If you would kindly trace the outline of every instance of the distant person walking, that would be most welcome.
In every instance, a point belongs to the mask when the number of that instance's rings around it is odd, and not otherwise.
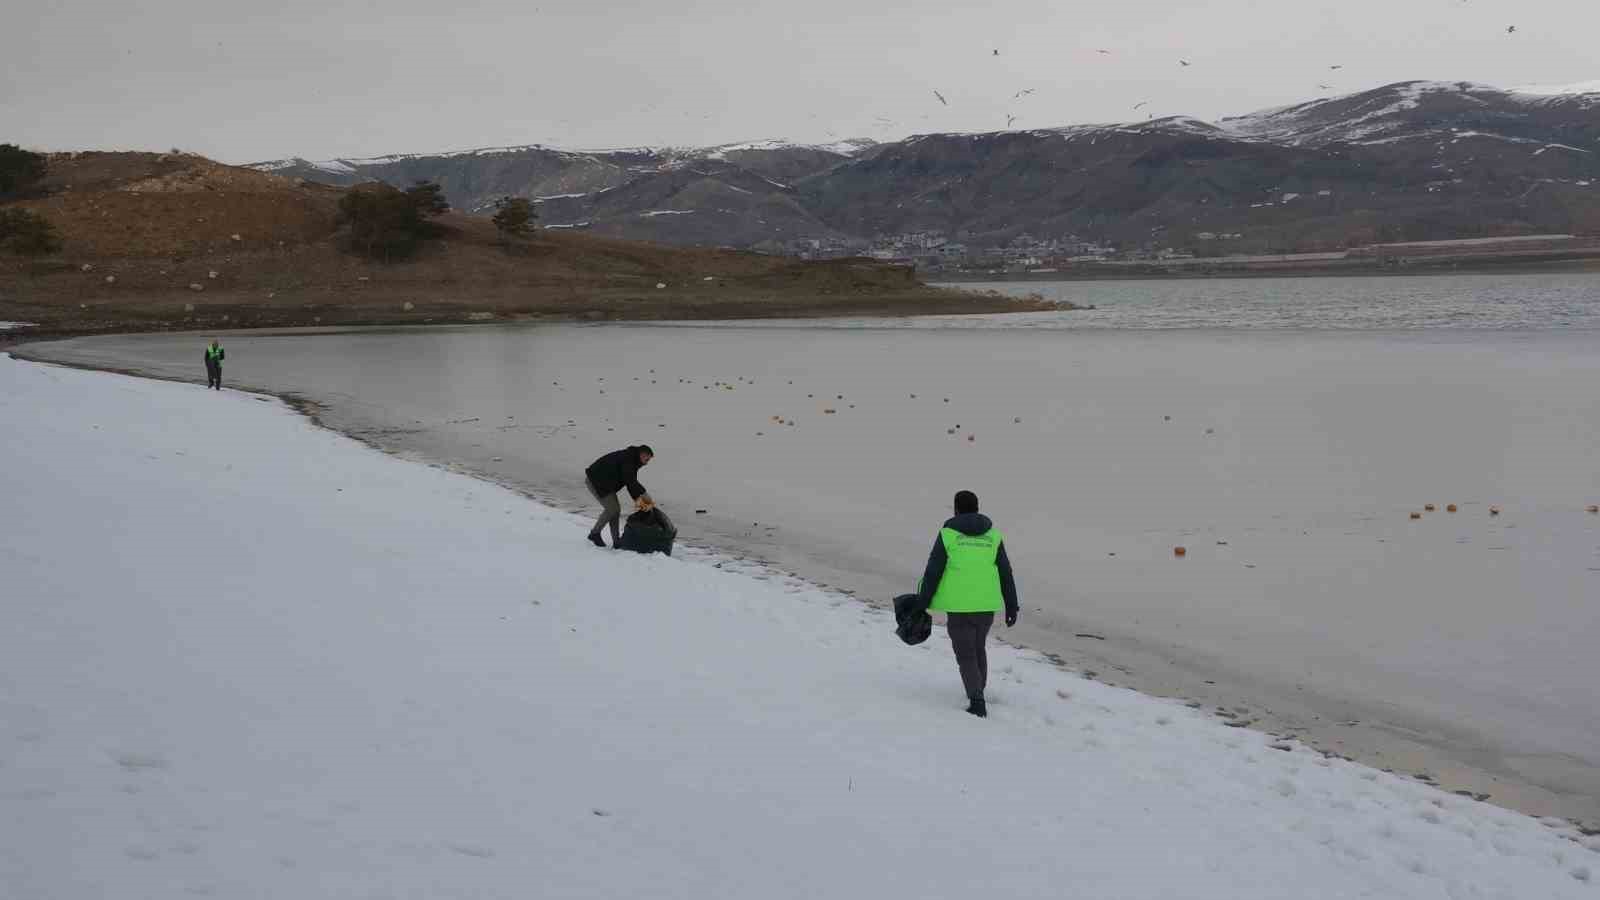
[[[205,349],[204,356],[209,388],[220,390],[222,385],[222,363],[225,358],[225,351],[217,339],[213,339],[212,343]]]
[[[1020,611],[1017,590],[1001,532],[994,528],[990,518],[980,513],[977,495],[969,491],[959,491],[954,498],[954,516],[944,523],[931,551],[917,597],[924,608],[947,613],[947,629],[969,702],[968,712],[979,717],[986,717],[985,691],[987,678],[986,639],[996,612],[1004,608],[1007,628],[1015,625]]]
[[[653,502],[638,480],[638,471],[653,459],[653,451],[648,445],[637,445],[603,455],[585,470],[587,488],[603,508],[602,513],[588,536],[589,541],[600,547],[606,546],[601,537],[601,530],[609,525],[613,548],[617,545],[620,535],[620,505],[616,495],[624,487],[640,509],[647,508]]]

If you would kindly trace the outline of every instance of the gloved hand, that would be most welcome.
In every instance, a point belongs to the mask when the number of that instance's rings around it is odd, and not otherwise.
[[[1019,614],[1019,610],[1014,609],[1006,611],[1005,616],[1005,623],[1008,628],[1014,626],[1018,620]]]

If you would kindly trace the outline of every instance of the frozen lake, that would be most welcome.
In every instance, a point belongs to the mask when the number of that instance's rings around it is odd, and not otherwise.
[[[1227,705],[1335,750],[1484,791],[1533,811],[1600,819],[1600,518],[1584,510],[1600,496],[1600,277],[1541,276],[1517,279],[1321,279],[1004,286],[1097,303],[1094,313],[860,323],[480,327],[226,336],[228,385],[298,394],[323,406],[324,421],[380,445],[473,469],[566,505],[583,506],[582,468],[600,452],[647,441],[659,454],[641,478],[692,539],[721,546],[880,601],[913,586],[954,490],[973,489],[1006,535],[1022,591],[1025,623],[1009,636],[1099,670],[1102,679]],[[144,334],[29,347],[29,355],[201,381],[200,336]],[[1474,291],[1498,311],[1469,328],[1441,311],[1473,308]],[[1520,282],[1532,311],[1508,299]],[[1275,291],[1300,311],[1272,310]],[[577,532],[572,552],[590,552]]]

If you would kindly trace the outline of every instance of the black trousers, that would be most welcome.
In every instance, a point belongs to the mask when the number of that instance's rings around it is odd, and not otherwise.
[[[987,677],[986,639],[995,617],[994,612],[968,613],[953,613],[947,614],[947,629],[958,665],[963,683],[969,700],[983,700]]]
[[[221,364],[213,363],[208,362],[207,365],[208,388],[220,389],[221,385]]]

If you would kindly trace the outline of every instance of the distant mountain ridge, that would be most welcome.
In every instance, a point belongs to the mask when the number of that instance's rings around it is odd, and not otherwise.
[[[1003,242],[1019,234],[1222,252],[1320,250],[1379,240],[1422,240],[1507,234],[1600,231],[1600,83],[1506,90],[1469,82],[1409,81],[1208,122],[1188,117],[1014,131],[917,135],[893,142],[851,141],[821,145],[763,141],[696,149],[652,148],[573,152],[540,145],[314,162],[298,159],[256,164],[255,168],[326,183],[439,181],[457,207],[481,213],[504,194],[535,198],[546,227],[577,227],[621,237],[676,243],[782,248],[802,239],[857,241],[882,235],[926,231],[977,244]]]

